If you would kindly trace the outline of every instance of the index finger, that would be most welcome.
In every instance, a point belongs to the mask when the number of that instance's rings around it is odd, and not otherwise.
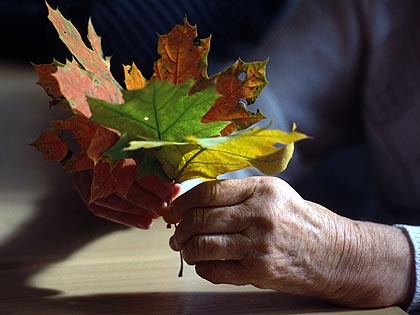
[[[255,190],[255,182],[250,178],[245,179],[241,179],[219,180],[204,182],[198,185],[177,198],[173,202],[167,209],[163,217],[167,223],[173,224],[178,222],[187,215],[188,212],[195,208],[218,207],[223,207],[236,205],[243,202],[251,196]]]
[[[155,195],[162,200],[168,202],[178,194],[180,190],[180,185],[178,184],[167,181],[160,180],[156,175],[150,175],[136,180],[133,186],[137,186]]]

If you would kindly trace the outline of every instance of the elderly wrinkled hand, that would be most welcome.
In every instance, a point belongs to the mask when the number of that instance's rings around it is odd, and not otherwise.
[[[151,176],[143,178],[134,182],[126,196],[122,196],[115,193],[105,198],[99,199],[92,203],[88,203],[91,189],[92,177],[89,171],[81,171],[74,174],[74,185],[82,199],[88,206],[91,212],[100,217],[122,224],[142,229],[150,229],[153,220],[160,216],[171,201],[180,191],[180,185],[168,182],[160,181],[156,176]]]
[[[179,197],[170,205],[163,218],[169,223],[179,223],[170,241],[171,248],[182,253],[186,262],[195,266],[198,275],[216,284],[223,283],[238,285],[251,284],[260,288],[273,289],[288,293],[320,297],[345,305],[369,307],[391,305],[407,302],[411,293],[410,283],[412,260],[409,244],[403,232],[395,227],[346,219],[317,204],[306,201],[285,182],[274,177],[255,177],[244,179],[216,181],[202,183]]]

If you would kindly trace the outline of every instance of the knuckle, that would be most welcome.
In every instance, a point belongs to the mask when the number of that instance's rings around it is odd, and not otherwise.
[[[201,196],[202,196],[201,201],[204,204],[211,204],[212,202],[213,201],[217,199],[218,192],[219,190],[217,181],[210,181],[201,186],[201,189],[203,189]]]
[[[248,243],[247,241],[246,246],[241,249],[247,254],[243,257],[248,261],[258,261],[260,262],[264,260],[266,258],[263,258],[273,254],[273,250],[270,244],[266,241],[264,237],[253,236],[252,238],[248,237]]]
[[[194,213],[192,217],[193,231],[197,233],[201,231],[205,228],[206,222],[206,217],[205,210],[203,209],[197,209]]]
[[[192,238],[188,243],[183,249],[183,255],[184,259],[188,264],[192,265],[197,263],[201,261],[204,261],[211,257],[215,251],[216,247],[210,236],[206,235],[200,235]]]
[[[279,194],[279,190],[281,189],[281,182],[276,181],[278,180],[272,179],[274,180],[266,181],[265,181],[258,186],[258,190],[257,191],[258,195],[267,197],[268,196],[273,196]]]
[[[215,256],[219,247],[215,240],[212,236],[208,235],[204,235],[200,237],[199,236],[198,245],[199,252],[198,253],[201,258],[210,258]]]
[[[250,222],[248,228],[248,233],[254,234],[259,237],[260,236],[264,236],[271,233],[278,228],[278,222],[277,215],[272,211],[276,211],[271,206],[266,204],[262,205],[251,204],[246,208],[250,209],[247,212],[247,220]]]
[[[273,221],[273,219],[268,213],[264,212],[255,220],[257,226],[260,230],[259,234],[265,235],[266,234],[271,234],[271,233],[278,228],[277,222]]]

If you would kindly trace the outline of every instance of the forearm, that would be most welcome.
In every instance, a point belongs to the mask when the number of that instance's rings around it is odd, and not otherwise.
[[[338,287],[332,297],[335,302],[345,305],[365,307],[381,307],[391,305],[408,305],[413,294],[414,284],[414,259],[410,242],[402,230],[396,227],[367,222],[344,219],[340,223],[344,225],[343,232],[336,243],[341,248],[342,256],[337,261],[336,271],[331,281]]]

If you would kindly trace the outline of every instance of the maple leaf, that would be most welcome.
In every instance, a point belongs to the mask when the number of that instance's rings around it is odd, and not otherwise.
[[[43,153],[45,159],[60,161],[63,165],[66,172],[71,172],[93,168],[95,162],[97,162],[106,150],[117,142],[119,138],[117,134],[99,125],[93,123],[81,116],[73,116],[67,119],[52,121],[51,128],[43,132],[37,140],[32,143],[35,147]],[[64,132],[70,132],[74,139],[80,147],[80,152],[70,152],[68,141],[64,137]]]
[[[37,84],[44,88],[45,92],[53,99],[49,102],[51,106],[61,104],[63,108],[67,108],[68,104],[65,99],[59,87],[59,84],[57,80],[53,75],[57,70],[58,66],[59,67],[65,66],[63,64],[55,60],[50,64],[39,64],[41,65],[33,64],[34,68],[36,71],[39,78]]]
[[[161,57],[154,63],[154,73],[151,79],[157,79],[171,81],[176,85],[191,79],[198,79],[201,77],[207,77],[207,58],[210,46],[210,37],[205,39],[199,39],[196,26],[192,26],[185,17],[183,23],[175,26],[168,35],[159,35],[157,52]]]
[[[261,112],[253,113],[240,103],[240,99],[245,99],[248,105],[254,103],[257,97],[268,82],[265,76],[266,61],[246,63],[239,59],[236,63],[224,71],[208,78],[207,69],[208,64],[207,59],[210,47],[210,38],[199,39],[196,27],[189,24],[186,18],[183,23],[175,26],[171,32],[166,35],[159,35],[158,50],[160,57],[154,64],[154,73],[151,79],[168,80],[178,84],[190,79],[195,79],[196,81],[190,92],[191,94],[207,88],[213,84],[217,85],[217,91],[221,96],[210,111],[203,117],[203,122],[226,121],[232,121],[222,132],[224,136],[236,130],[242,130],[266,118]]]
[[[146,81],[141,72],[137,67],[135,63],[133,62],[131,66],[127,65],[123,65],[125,80],[125,82],[127,90],[133,90],[140,89],[144,88],[147,82]]]
[[[91,187],[91,194],[89,202],[91,203],[98,199],[106,197],[113,193],[118,193],[123,196],[125,196],[136,179],[138,170],[137,171],[138,166],[135,160],[131,159],[124,159],[122,160],[114,160],[116,161],[102,160],[96,164],[93,170],[93,179]]]
[[[247,63],[239,59],[232,66],[220,73],[210,78],[205,85],[215,81],[217,85],[217,91],[222,95],[202,119],[203,122],[209,122],[221,120],[228,120],[232,122],[222,133],[226,135],[236,130],[240,130],[245,129],[258,122],[266,118],[259,110],[255,113],[250,112],[244,105],[248,105],[253,104],[261,92],[268,82],[265,75],[265,69],[268,61]],[[240,103],[240,100],[246,100],[247,104]],[[243,73],[244,78],[240,78]]]
[[[265,73],[267,61],[255,62],[245,62],[239,59],[230,67],[210,77],[207,73],[207,61],[211,38],[199,39],[196,26],[191,26],[186,19],[167,34],[158,36],[158,53],[160,57],[154,64],[154,73],[148,81],[135,64],[123,65],[125,80],[125,90],[115,79],[110,70],[110,57],[104,57],[100,39],[89,19],[86,44],[72,23],[47,4],[50,18],[60,37],[74,57],[64,63],[56,61],[46,65],[34,65],[39,77],[38,82],[52,98],[51,104],[71,109],[72,116],[66,120],[56,121],[33,144],[44,154],[44,158],[61,162],[66,173],[88,169],[93,173],[90,202],[114,193],[125,195],[135,183],[143,178],[167,180],[180,182],[192,178],[212,179],[223,173],[247,167],[255,167],[268,174],[275,174],[285,168],[293,153],[293,143],[307,137],[293,129],[291,133],[248,127],[266,118],[260,111],[252,112],[246,107],[254,102],[268,82]],[[69,148],[69,141],[63,135],[70,132],[80,149],[73,153]]]
[[[88,39],[90,47],[86,46],[77,29],[67,20],[61,14],[58,10],[54,10],[47,4],[50,19],[62,40],[69,49],[75,59],[62,63],[55,60],[51,64],[39,65],[33,65],[39,77],[39,83],[52,98],[51,105],[59,105],[67,109],[71,109],[76,115],[67,120],[53,122],[53,126],[41,135],[39,139],[32,144],[44,153],[44,158],[57,160],[61,162],[66,172],[71,172],[89,169],[94,171],[93,183],[98,187],[103,187],[101,193],[92,194],[91,201],[99,196],[103,197],[117,191],[127,191],[129,187],[122,189],[114,186],[101,183],[101,179],[105,181],[108,176],[114,177],[111,181],[115,182],[115,178],[121,178],[129,175],[121,168],[114,168],[110,174],[105,168],[96,168],[98,162],[102,162],[104,151],[116,143],[119,137],[117,133],[90,122],[78,116],[88,117],[91,115],[87,100],[88,96],[95,97],[114,102],[122,102],[122,88],[112,75],[110,71],[110,58],[104,56],[101,46],[101,39],[96,33],[91,22],[88,23]],[[80,146],[80,152],[70,152],[67,141],[63,135],[66,131],[71,133]],[[137,174],[131,174],[132,178],[125,181],[126,185],[136,179]],[[128,165],[130,161],[123,161],[122,165]]]
[[[96,33],[93,27],[91,20],[89,20],[87,37],[92,48],[86,46],[80,34],[70,21],[65,19],[58,10],[54,10],[47,4],[49,13],[48,17],[55,27],[58,33],[60,38],[70,51],[76,60],[68,62],[63,66],[57,67],[56,72],[51,74],[57,79],[61,93],[69,102],[73,110],[88,117],[90,116],[89,107],[87,103],[86,96],[95,97],[118,103],[122,101],[121,86],[114,78],[110,70],[110,59],[103,56],[100,37]]]
[[[254,167],[266,174],[273,175],[282,172],[287,166],[292,156],[294,148],[294,142],[308,138],[305,134],[295,131],[296,127],[294,125],[292,132],[288,132],[255,127],[250,129],[239,131],[227,136],[207,138],[188,137],[187,142],[149,141],[131,141],[125,149],[121,144],[118,148],[129,152],[143,149],[160,148],[154,154],[168,177],[177,182],[182,182],[189,179],[198,178],[208,180],[217,178],[220,174],[250,167]],[[109,155],[118,154],[118,150],[105,152]]]
[[[45,160],[62,161],[68,156],[68,152],[69,150],[67,142],[61,137],[61,132],[57,132],[56,128],[50,128],[42,133],[38,139],[31,144],[37,148],[43,155]]]
[[[89,103],[92,113],[91,121],[125,133],[129,139],[151,139],[173,141],[182,141],[186,136],[208,137],[220,135],[220,131],[226,126],[227,122],[216,122],[205,124],[201,122],[201,118],[210,108],[219,97],[213,86],[192,95],[187,95],[194,82],[190,80],[175,86],[169,81],[162,81],[154,80],[143,89],[124,92],[125,103],[123,105],[110,103],[97,99],[89,99]]]
[[[290,133],[279,130],[272,130],[255,127],[250,129],[242,130],[225,137],[201,139],[191,138],[189,142],[197,143],[198,148],[190,152],[179,160],[179,164],[176,170],[170,172],[182,181],[191,178],[216,179],[218,175],[228,172],[246,168],[253,167],[268,175],[274,175],[280,173],[286,168],[292,156],[294,148],[294,142],[308,138],[307,136],[294,130]],[[164,158],[165,152],[158,152],[158,157]]]

